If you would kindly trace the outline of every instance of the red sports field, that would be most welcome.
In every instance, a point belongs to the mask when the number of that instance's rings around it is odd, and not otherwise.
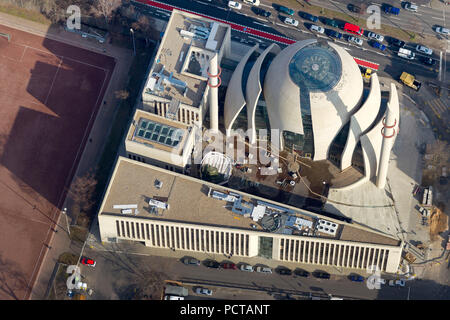
[[[65,195],[64,190],[72,178],[110,79],[115,63],[113,58],[13,29],[0,25],[0,32],[11,34],[11,42],[0,36],[0,299],[27,299],[51,235],[51,219],[56,220]]]

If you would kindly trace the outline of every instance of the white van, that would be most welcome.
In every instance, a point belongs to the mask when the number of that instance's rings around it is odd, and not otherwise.
[[[255,268],[256,272],[270,274],[272,274],[272,269],[268,267],[263,267],[259,266]]]

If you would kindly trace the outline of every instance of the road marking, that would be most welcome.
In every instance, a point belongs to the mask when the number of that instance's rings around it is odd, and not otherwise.
[[[260,6],[264,6],[270,8],[272,8],[272,6],[261,3],[260,2]]]
[[[442,56],[442,51],[440,51],[440,55],[439,70],[439,81],[441,81],[441,77],[442,65],[442,58],[443,54]]]
[[[351,51],[351,48],[345,47],[342,48],[346,50],[348,51]]]
[[[265,22],[267,22],[267,20],[257,17],[252,17],[255,19]]]
[[[267,27],[269,26],[266,25],[261,23],[255,22],[252,23],[260,25]]]
[[[432,16],[432,18],[439,20],[444,20],[444,18],[440,17],[436,17]]]
[[[290,26],[277,23],[275,23],[276,25],[288,28],[296,30],[298,29],[291,27]]]

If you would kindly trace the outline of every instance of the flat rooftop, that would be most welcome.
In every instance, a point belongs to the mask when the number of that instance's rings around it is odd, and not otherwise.
[[[168,79],[170,76],[173,81],[165,81],[164,90],[160,91],[151,90],[151,92],[146,89],[147,92],[169,100],[176,99],[185,104],[196,107],[200,106],[207,84],[206,68],[208,63],[206,59],[201,59],[206,56],[210,57],[221,49],[223,43],[227,32],[230,27],[226,25],[205,18],[174,10],[167,26],[148,80],[146,88],[149,88],[152,77],[156,78],[155,75],[160,74]],[[182,89],[185,84],[186,90]],[[185,32],[183,37],[181,31]]]
[[[133,121],[129,129],[126,139],[168,152],[175,152],[178,154],[182,154],[184,143],[190,129],[187,125],[176,121],[172,121],[166,118],[137,109],[133,118]]]
[[[394,245],[400,242],[396,240],[367,230],[358,226],[348,226],[343,222],[320,216],[314,213],[272,202],[268,200],[226,188],[184,175],[125,158],[119,157],[118,161],[102,206],[100,214],[107,214],[122,215],[121,209],[114,209],[113,205],[137,205],[138,213],[127,214],[127,216],[159,220],[172,221],[202,225],[212,225],[220,227],[254,230],[263,230],[261,226],[251,218],[232,212],[230,204],[207,195],[211,189],[221,192],[230,192],[241,196],[243,201],[256,203],[257,200],[276,206],[280,206],[294,212],[296,216],[311,221],[319,218],[339,224],[340,230],[334,238],[341,239],[343,235],[348,240],[372,243]],[[165,210],[159,209],[155,212],[149,204],[151,198],[168,204],[169,208]],[[156,187],[159,182],[160,188]],[[324,238],[331,238],[323,235]]]

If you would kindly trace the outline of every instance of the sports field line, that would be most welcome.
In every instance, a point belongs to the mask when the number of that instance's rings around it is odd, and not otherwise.
[[[51,87],[50,87],[44,102],[44,105],[47,105],[47,101],[49,97],[51,92],[56,79],[56,77],[60,69],[61,65],[63,61],[63,58],[61,58],[59,64],[55,73],[53,77],[52,84],[51,82]]]

